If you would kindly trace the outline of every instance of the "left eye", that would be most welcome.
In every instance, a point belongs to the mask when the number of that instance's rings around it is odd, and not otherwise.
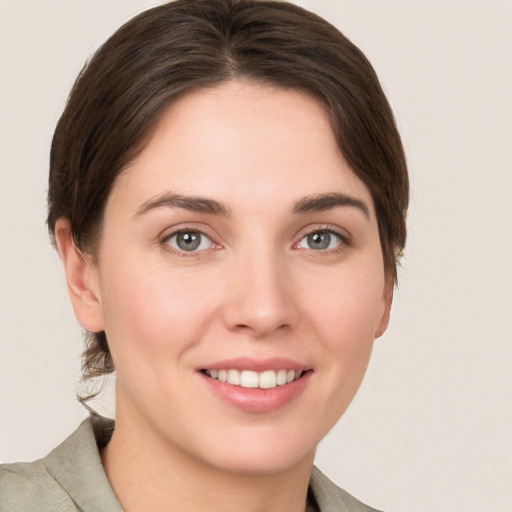
[[[299,243],[297,247],[302,248],[311,249],[319,251],[325,250],[332,249],[339,246],[342,242],[341,236],[336,233],[332,231],[326,230],[321,230],[310,233],[302,238]]]
[[[187,252],[200,251],[210,248],[212,245],[211,239],[203,233],[193,230],[186,230],[177,232],[168,237],[165,243],[174,249]]]

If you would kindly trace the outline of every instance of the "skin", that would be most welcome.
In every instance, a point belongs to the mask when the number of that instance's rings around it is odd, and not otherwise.
[[[354,175],[338,148],[323,106],[302,93],[244,81],[235,81],[210,89],[191,93],[173,104],[162,118],[146,147],[117,180],[107,202],[97,264],[74,248],[67,219],[58,219],[56,233],[75,313],[82,326],[91,331],[106,331],[116,368],[116,432],[102,455],[107,475],[125,511],[195,510],[304,511],[308,481],[316,446],[346,410],[362,380],[375,339],[387,328],[393,283],[385,274],[374,207],[368,188]],[[252,412],[233,405],[213,392],[199,368],[240,356],[257,360],[280,357],[295,360],[309,369],[307,382],[299,396],[271,412]],[[208,198],[222,204],[225,212],[194,211],[161,201],[163,194]],[[322,211],[301,210],[296,204],[305,198],[334,193],[344,194],[364,205],[324,205]],[[172,236],[178,229],[205,233],[198,251],[181,251]],[[332,229],[330,246],[325,250],[311,245],[308,233],[324,233]]]

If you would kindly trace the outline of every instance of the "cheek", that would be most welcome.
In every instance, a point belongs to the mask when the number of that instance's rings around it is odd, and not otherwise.
[[[318,319],[317,326],[323,333],[322,339],[328,340],[334,350],[354,349],[368,341],[373,341],[384,311],[384,277],[380,267],[376,265],[376,271],[359,272],[355,269],[350,269],[346,272],[341,272],[327,277],[322,286],[317,286],[317,293],[307,298],[314,310],[314,316]],[[323,292],[319,291],[323,288]]]
[[[332,415],[333,421],[337,420],[339,416],[346,408],[359,388],[369,361],[377,329],[384,310],[383,292],[384,288],[384,278],[380,267],[376,265],[373,272],[359,272],[353,267],[352,272],[340,273],[325,282],[325,293],[318,293],[308,298],[308,302],[314,309],[310,317],[315,319],[314,327],[319,341],[316,345],[316,355],[322,366],[322,373],[325,377],[325,389],[332,389],[332,396],[326,397],[326,403],[321,406]],[[331,407],[335,402],[338,407]]]
[[[102,282],[102,300],[107,336],[113,352],[136,350],[142,352],[151,349],[146,355],[157,358],[158,350],[169,350],[178,351],[197,341],[214,313],[217,296],[215,289],[204,284],[211,281],[211,276],[202,278],[200,269],[171,269],[161,264],[139,264],[144,258],[134,258],[131,262],[126,259],[121,263],[110,265],[104,265],[104,278]]]
[[[204,286],[185,275],[179,275],[161,266],[149,265],[144,268],[130,265],[130,274],[122,272],[122,268],[118,265],[112,267],[103,283],[104,291],[105,330],[116,371],[118,386],[118,395],[127,395],[140,411],[146,408],[144,397],[151,396],[162,407],[171,402],[180,402],[174,394],[179,387],[172,386],[163,388],[162,383],[179,382],[186,377],[187,362],[197,346],[204,337],[213,309],[212,300],[206,296]]]

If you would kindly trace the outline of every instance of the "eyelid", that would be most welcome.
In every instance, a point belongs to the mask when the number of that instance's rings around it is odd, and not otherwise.
[[[303,237],[316,232],[325,231],[334,233],[340,236],[343,240],[348,242],[351,238],[351,234],[347,230],[336,225],[330,224],[320,223],[322,224],[312,224],[307,226],[303,228],[297,233],[296,238],[302,239]]]
[[[192,231],[198,232],[204,235],[213,240],[220,238],[213,229],[207,225],[199,222],[180,222],[173,225],[169,225],[162,230],[158,236],[159,240],[163,240],[168,238],[174,234],[181,232]]]

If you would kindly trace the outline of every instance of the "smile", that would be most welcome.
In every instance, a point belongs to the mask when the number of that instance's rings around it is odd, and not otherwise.
[[[206,364],[201,368],[197,369],[198,374],[202,376],[203,381],[215,396],[240,410],[253,413],[268,413],[279,409],[297,400],[308,387],[314,372],[313,368],[302,363],[285,358],[256,359],[243,357]]]
[[[267,370],[262,372],[258,372],[249,370],[225,369],[216,370],[216,369],[203,370],[204,374],[213,379],[233,385],[248,388],[270,389],[288,384],[300,378],[304,372],[300,371],[282,369],[276,370]]]

